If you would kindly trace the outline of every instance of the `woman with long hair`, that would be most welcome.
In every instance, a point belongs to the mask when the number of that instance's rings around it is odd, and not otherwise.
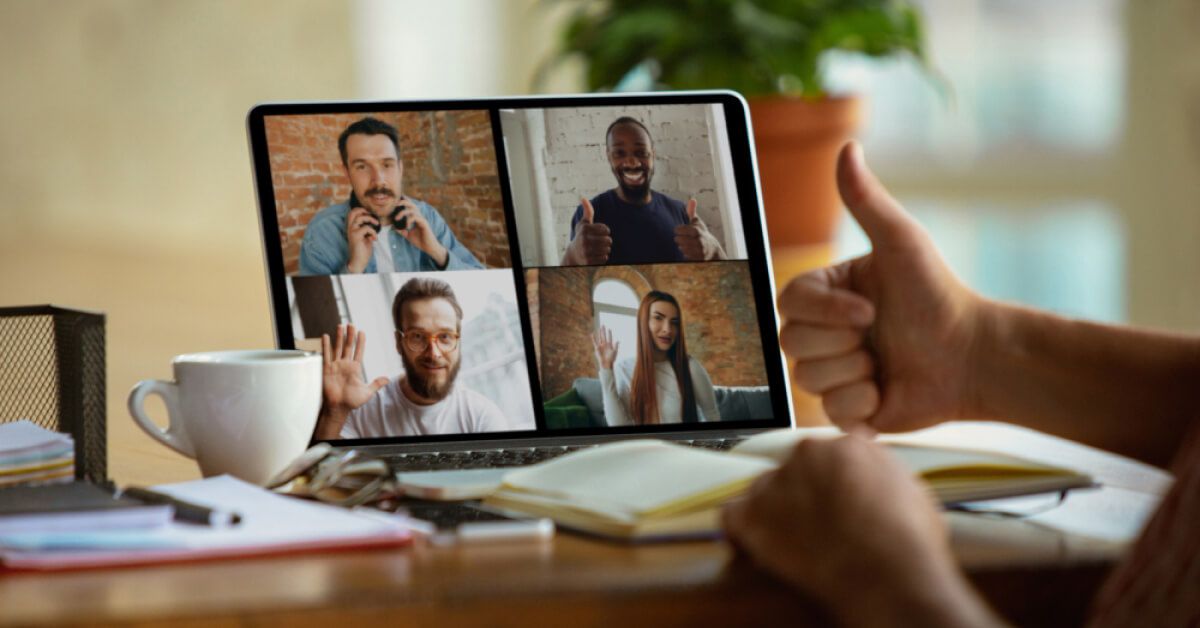
[[[619,344],[612,340],[611,331],[602,326],[594,333],[593,342],[599,367],[605,417],[608,425],[639,425],[720,420],[712,383],[705,368],[687,353],[683,330],[681,307],[673,296],[662,291],[650,291],[642,300],[638,310],[636,356],[616,362]]]

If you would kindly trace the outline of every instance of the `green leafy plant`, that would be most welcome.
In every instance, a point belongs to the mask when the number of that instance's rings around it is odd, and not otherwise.
[[[579,5],[562,32],[562,45],[552,63],[579,55],[586,63],[588,88],[595,90],[613,89],[634,70],[649,74],[656,87],[672,89],[730,88],[752,97],[787,93],[816,99],[825,93],[820,56],[831,50],[853,51],[876,57],[908,54],[928,69],[920,14],[910,3],[900,0],[559,0]]]

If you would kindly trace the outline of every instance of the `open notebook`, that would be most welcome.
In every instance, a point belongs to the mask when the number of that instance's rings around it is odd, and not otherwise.
[[[801,438],[813,436],[812,430],[779,430],[754,436],[727,453],[702,450],[656,440],[636,440],[602,445],[507,474],[499,488],[484,501],[496,508],[554,518],[560,525],[601,536],[632,540],[715,535],[719,529],[719,505],[743,492],[755,478],[776,466]],[[893,453],[928,485],[935,497],[945,505],[1093,486],[1093,479],[1085,474],[1000,453],[896,443],[888,445]]]

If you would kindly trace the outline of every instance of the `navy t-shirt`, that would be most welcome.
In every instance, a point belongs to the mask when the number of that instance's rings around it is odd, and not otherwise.
[[[645,205],[630,204],[622,200],[615,191],[610,189],[591,199],[594,212],[594,222],[608,226],[611,232],[612,246],[607,264],[639,264],[684,261],[684,257],[674,240],[676,226],[689,224],[685,203],[651,190],[651,201]],[[582,204],[577,207],[571,222],[570,237],[574,238],[577,225],[583,218]]]

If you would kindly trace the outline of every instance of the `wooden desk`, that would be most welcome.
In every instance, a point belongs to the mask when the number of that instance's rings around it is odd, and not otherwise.
[[[555,540],[539,543],[436,547],[421,544],[405,549],[296,556],[103,571],[0,576],[0,624],[222,624],[279,623],[339,627],[352,622],[396,625],[587,626],[822,624],[820,610],[783,585],[737,560],[722,542],[703,542],[626,546],[560,533]],[[1066,625],[1078,623],[1094,591],[1123,548],[1123,543],[1065,534],[1035,522],[950,514],[953,547],[970,577],[1003,614],[1022,625]],[[1061,517],[1085,519],[1109,512],[1134,524],[1149,511],[1164,486],[1160,478],[1099,477],[1112,485],[1099,491],[1074,495],[1060,508]],[[1082,469],[1092,471],[1082,456],[1075,457]]]
[[[366,623],[412,626],[450,625],[531,626],[568,624],[573,626],[774,625],[785,622],[822,624],[820,611],[784,586],[734,559],[726,545],[715,542],[623,547],[561,534],[555,541],[539,544],[438,548],[422,545],[409,549],[317,555],[46,575],[16,575],[0,578],[0,624],[104,623],[108,624],[273,623],[331,626]],[[1078,617],[1109,566],[1103,559],[1040,569],[1016,566],[973,570],[973,578],[1008,616],[1028,622],[1031,617],[1057,624]]]

